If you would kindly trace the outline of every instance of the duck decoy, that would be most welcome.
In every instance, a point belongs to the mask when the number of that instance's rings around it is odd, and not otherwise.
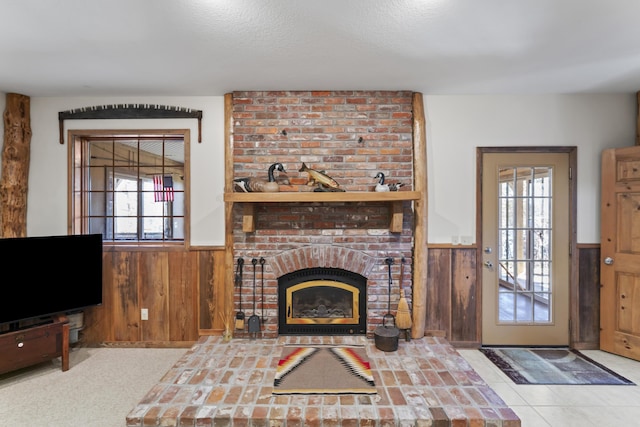
[[[398,191],[400,187],[405,184],[398,182],[389,184],[385,182],[385,176],[383,172],[378,172],[374,179],[378,179],[378,183],[376,185],[374,190],[377,192],[381,192]]]
[[[274,171],[277,170],[281,172],[286,172],[282,164],[278,162],[271,165],[268,170],[268,179],[266,180],[260,178],[254,177],[237,178],[233,180],[235,185],[243,192],[279,192],[279,185],[274,176]]]
[[[402,187],[404,184],[400,182],[395,182],[397,183],[393,183],[389,184],[389,187],[390,191],[399,191],[400,187]]]

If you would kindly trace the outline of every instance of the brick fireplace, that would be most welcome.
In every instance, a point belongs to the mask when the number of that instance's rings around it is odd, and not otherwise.
[[[363,323],[366,335],[372,335],[390,306],[394,311],[399,297],[400,259],[404,258],[402,285],[411,303],[412,293],[412,262],[414,255],[414,213],[412,200],[403,200],[391,210],[387,202],[350,200],[327,203],[301,197],[301,202],[289,201],[281,203],[235,203],[231,211],[233,263],[241,256],[244,260],[242,291],[236,286],[233,291],[234,314],[241,306],[247,316],[253,314],[254,299],[257,314],[261,317],[262,337],[274,337],[281,333],[279,280],[284,276],[311,268],[338,269],[362,276],[365,280]],[[414,160],[412,91],[281,91],[277,92],[234,92],[232,98],[231,163],[227,158],[227,168],[232,167],[232,178],[259,177],[265,179],[270,165],[281,161],[286,171],[275,174],[282,193],[307,195],[316,188],[307,184],[309,174],[299,171],[303,162],[312,169],[323,171],[337,181],[346,194],[372,193],[376,183],[375,174],[381,170],[389,181],[404,183],[400,191],[412,191],[414,187]],[[400,210],[401,224],[393,230],[389,225],[394,219],[394,210]],[[258,264],[254,282],[253,258],[265,258],[264,266]],[[395,260],[391,266],[392,286],[389,294],[388,256]],[[246,227],[248,205],[250,205],[252,226]],[[235,331],[235,336],[242,336],[243,332]]]
[[[367,336],[380,324],[389,302],[387,258],[393,258],[393,311],[397,305],[400,257],[406,257],[404,285],[410,292],[413,315],[412,340],[401,344],[396,352],[384,352],[376,348],[373,341],[361,335],[284,335],[274,339],[235,339],[228,342],[218,336],[202,336],[196,345],[174,366],[127,417],[127,426],[188,425],[245,426],[249,425],[326,426],[456,426],[460,425],[520,427],[520,421],[444,338],[424,337],[426,270],[426,157],[421,95],[408,92],[239,92],[225,96],[225,132],[229,143],[225,151],[225,285],[223,294],[215,294],[216,310],[237,311],[242,300],[244,310],[251,313],[253,293],[257,290],[257,315],[264,316],[263,337],[279,335],[279,283],[299,273],[306,278],[288,283],[294,287],[308,279],[325,278],[325,274],[355,288],[366,300],[365,317]],[[285,345],[356,345],[365,347],[375,376],[377,395],[272,395],[273,379]],[[269,165],[278,160],[285,165],[288,182],[281,193],[262,194],[232,193],[233,177],[265,175]],[[315,168],[324,169],[346,189],[340,196],[310,194],[298,169],[302,161]],[[379,168],[406,183],[412,194],[383,197],[371,193],[373,177]],[[238,286],[233,286],[234,264],[240,256],[244,261],[242,296]],[[318,297],[339,302],[332,308],[346,312],[344,297]],[[325,311],[316,303],[307,303],[305,293],[301,310]],[[258,264],[255,282],[251,259],[265,259],[265,264]],[[412,146],[411,137],[412,104],[414,113]]]

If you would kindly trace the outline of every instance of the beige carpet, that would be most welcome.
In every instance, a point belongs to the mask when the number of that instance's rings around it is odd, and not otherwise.
[[[127,415],[174,364],[187,352],[186,348],[76,348],[70,349],[70,370],[62,372],[60,358],[27,368],[0,375],[0,426],[5,427],[125,427]]]
[[[371,370],[364,347],[326,346],[285,346],[275,376],[273,394],[375,394],[376,390]]]

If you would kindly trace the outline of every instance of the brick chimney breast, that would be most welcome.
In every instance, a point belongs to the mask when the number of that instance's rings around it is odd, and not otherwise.
[[[345,192],[374,192],[377,172],[383,172],[388,182],[403,182],[402,191],[414,191],[412,91],[239,91],[233,93],[233,131],[231,136],[234,178],[253,176],[266,179],[269,166],[277,161],[283,164],[286,171],[275,175],[280,184],[280,192],[310,192],[315,188],[307,185],[308,173],[298,171],[304,162],[309,168],[324,172],[337,181]],[[244,296],[236,289],[234,295],[235,312],[241,302],[246,309],[252,301],[252,276],[251,257],[265,257],[264,276],[264,301],[259,288],[257,310],[264,313],[264,337],[278,334],[278,277],[302,269],[319,267],[337,268],[366,276],[366,310],[368,335],[372,335],[388,308],[389,302],[394,310],[399,298],[398,284],[400,257],[406,257],[405,277],[411,277],[411,262],[413,251],[413,207],[410,201],[402,202],[402,231],[391,232],[389,226],[392,218],[388,202],[327,202],[252,203],[255,230],[248,232],[243,231],[243,203],[234,204],[232,215],[234,260],[241,257],[245,258]],[[384,262],[387,257],[394,257],[392,294],[389,293],[388,269]],[[412,285],[405,280],[404,288],[409,291]],[[262,286],[262,277],[258,268],[258,283]]]

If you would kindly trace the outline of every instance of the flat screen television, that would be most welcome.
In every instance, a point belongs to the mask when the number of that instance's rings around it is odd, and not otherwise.
[[[102,256],[103,250],[101,234],[88,234],[14,238],[0,238],[0,256],[2,268],[0,272],[0,288],[2,292],[0,299],[0,324],[9,323],[13,329],[22,321],[44,318],[53,314],[74,312],[88,307],[102,304]]]

